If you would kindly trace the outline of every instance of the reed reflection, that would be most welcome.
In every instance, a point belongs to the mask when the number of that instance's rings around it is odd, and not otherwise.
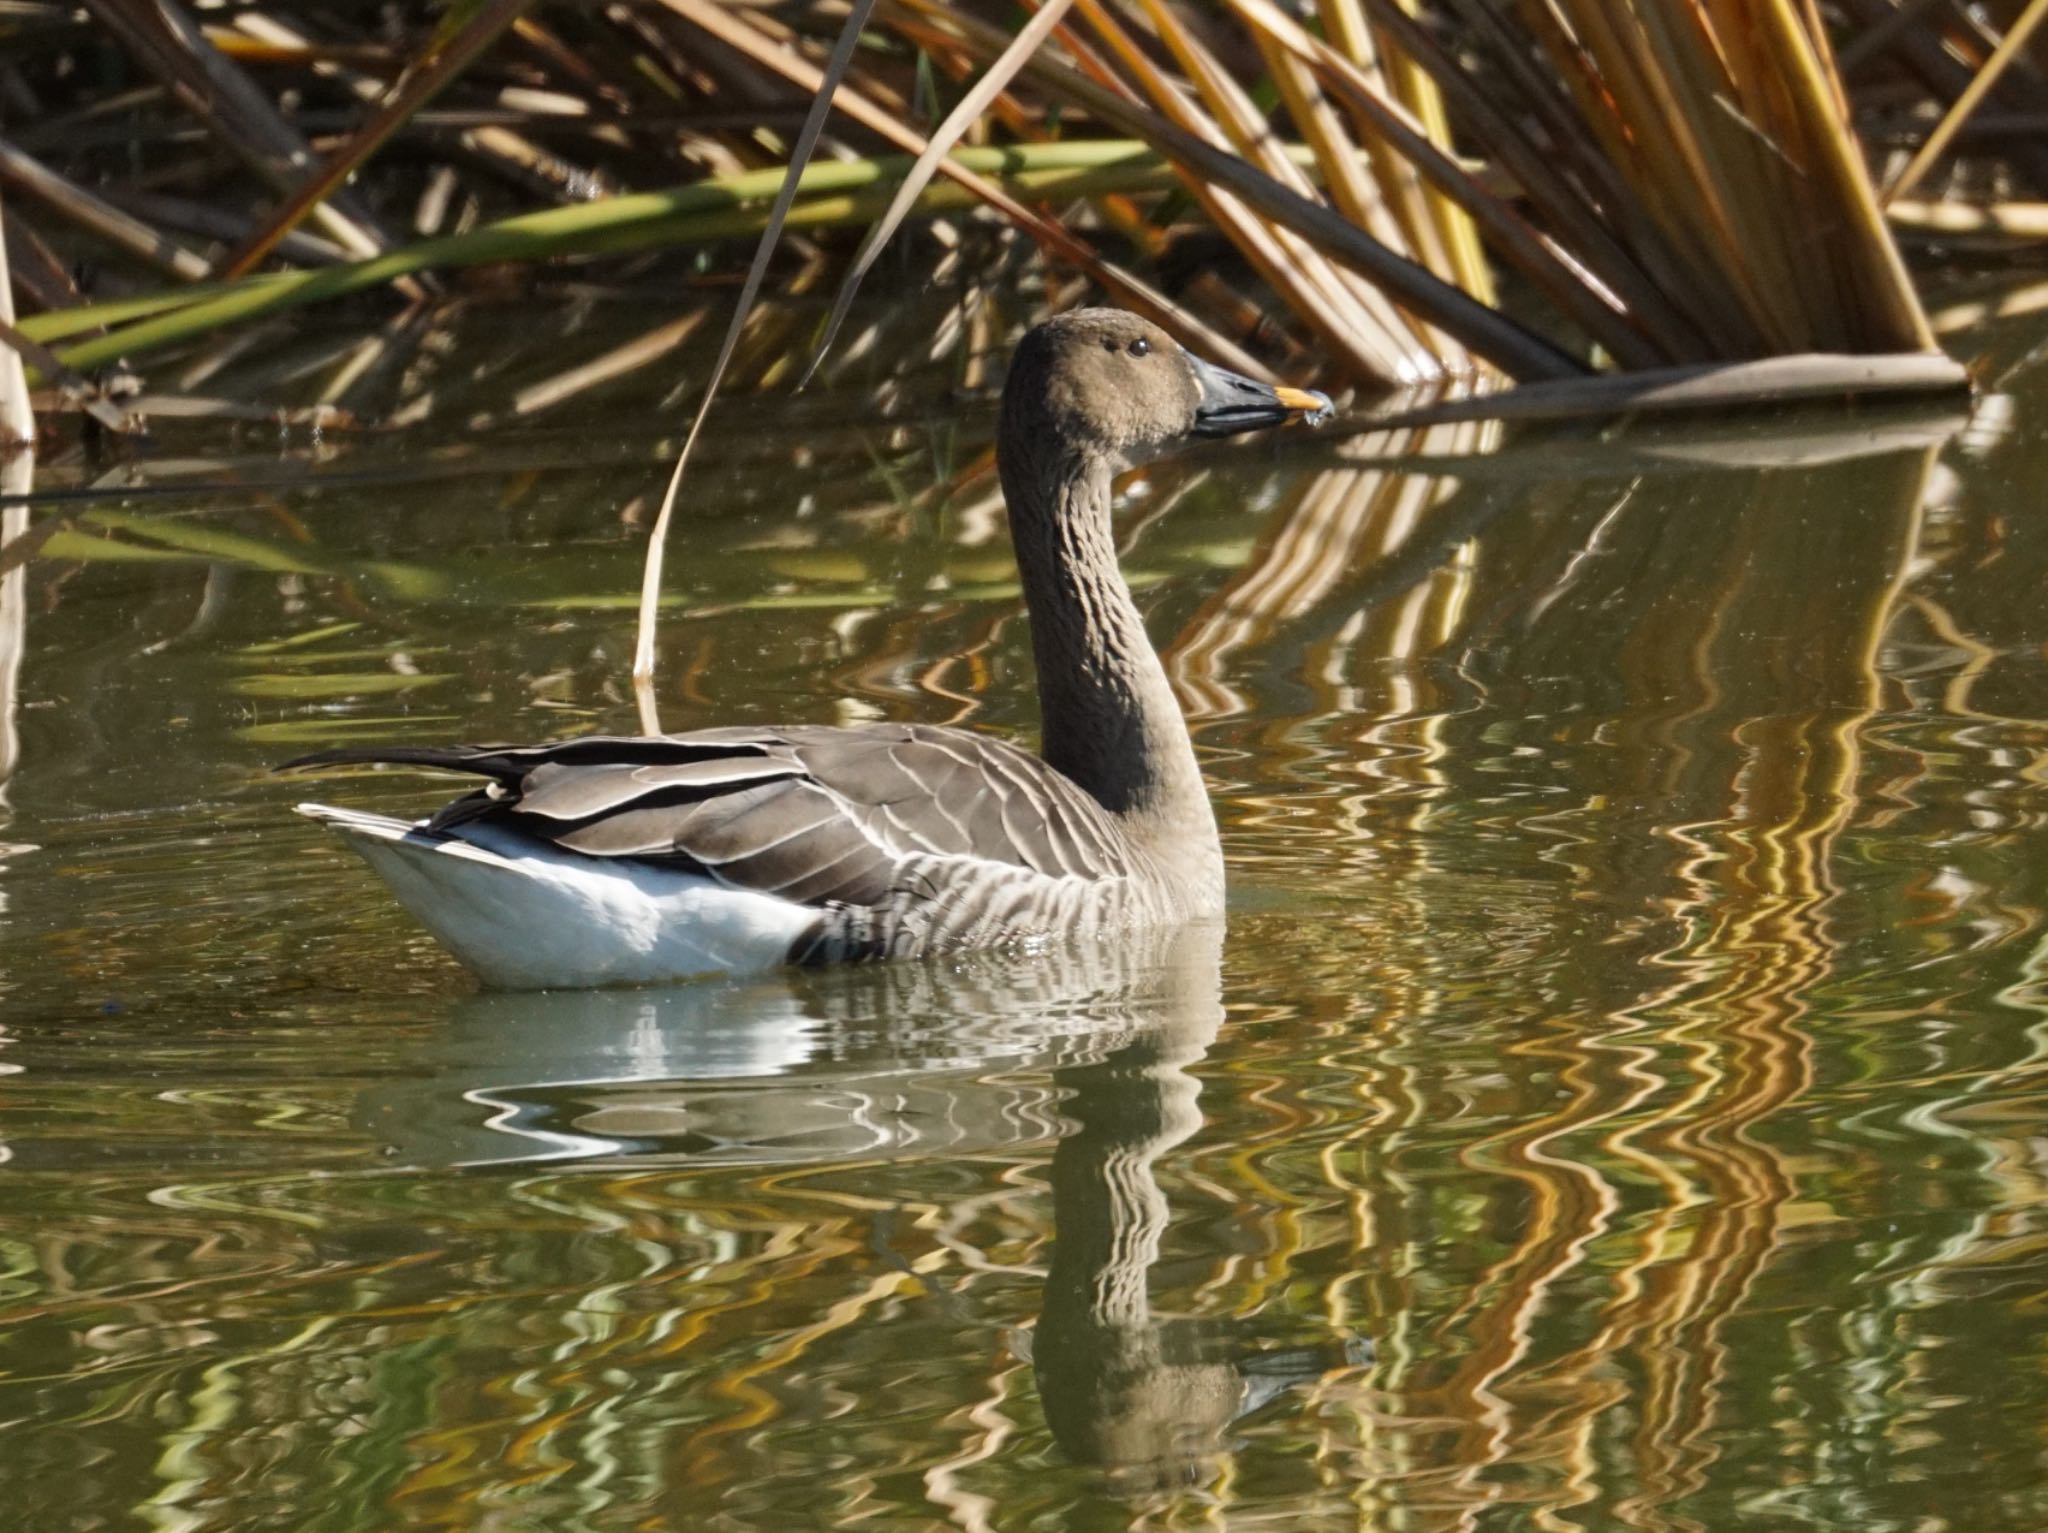
[[[1437,1249],[1435,1269],[1486,1256],[1415,1332],[1416,1362],[1393,1342],[1374,1381],[1431,1460],[1429,1493],[1473,1509],[1508,1499],[1633,1526],[1714,1527],[1719,1486],[1778,1475],[1742,1424],[1796,1436],[1798,1413],[1831,1418],[1866,1408],[1831,1391],[1827,1351],[1839,1344],[1908,1391],[1897,1294],[1854,1306],[1855,1343],[1779,1326],[1813,1300],[1816,1251],[1856,1264],[1878,1259],[1879,1241],[1847,1252],[1896,1187],[1901,1140],[1951,1155],[1949,1131],[1887,1102],[1862,1123],[1815,1138],[1832,1080],[1871,1089],[1877,1051],[1903,1048],[1880,993],[1913,946],[1879,902],[1881,858],[1927,859],[1933,892],[1978,901],[1983,943],[2033,919],[2011,899],[1990,911],[1980,843],[2011,832],[2018,786],[2035,762],[2018,730],[1954,731],[1993,659],[1930,598],[1967,544],[1968,528],[1934,523],[1947,486],[1933,451],[1955,422],[1910,420],[1836,434],[1667,433],[1601,465],[1607,482],[1527,484],[1450,549],[1427,530],[1466,527],[1448,496],[1419,520],[1430,562],[1413,568],[1392,536],[1347,543],[1348,569],[1314,586],[1335,476],[1307,482],[1233,594],[1314,590],[1284,628],[1216,603],[1180,647],[1185,679],[1277,670],[1300,683],[1296,717],[1255,719],[1272,789],[1237,800],[1273,865],[1298,868],[1307,848],[1357,874],[1381,930],[1436,934],[1372,977],[1374,998],[1402,1023],[1389,1047],[1359,1052],[1360,1072],[1385,1089],[1374,1140],[1388,1180],[1369,1195],[1383,1231],[1419,1214],[1413,1184],[1478,1189],[1490,1240]],[[1473,978],[1445,1005],[1444,938],[1468,925],[1476,886],[1508,956],[1500,1049],[1459,1093],[1437,1020],[1471,1016]],[[1890,718],[1922,625],[1935,631],[1959,668],[1924,727]],[[1966,828],[1905,847],[1864,833],[1938,806],[1958,753],[1977,753]],[[1947,1223],[1894,1235],[1881,1260],[1928,1271],[1995,1244]],[[1431,1127],[1470,1113],[1469,1099],[1514,1103],[1471,1140]],[[1399,481],[1362,468],[1344,488],[1355,505],[1398,500]],[[1479,507],[1492,470],[1475,457],[1461,498]],[[1803,1359],[1795,1386],[1764,1358]],[[1285,776],[1270,765],[1290,752],[1315,759]],[[1933,1057],[1955,1069],[1958,1032]],[[1358,785],[1333,803],[1325,782]]]
[[[150,636],[190,617],[192,563],[87,569],[35,612],[37,697],[14,834],[60,851],[3,875],[62,963],[1,964],[17,1113],[0,1258],[7,1407],[45,1479],[75,1484],[108,1526],[148,1496],[179,1526],[247,1526],[267,1489],[412,1524],[1073,1527],[1263,1519],[1277,1526],[1727,1528],[1762,1515],[1832,1525],[2036,1525],[2042,1177],[2044,678],[2039,600],[2048,529],[1918,421],[1842,432],[1484,439],[1433,427],[1396,463],[1188,464],[1126,516],[1157,635],[1182,624],[1175,676],[1199,721],[1240,901],[1222,1031],[1211,955],[1049,953],[944,971],[907,967],[598,997],[455,997],[450,975],[362,976],[390,946],[320,867],[249,835],[208,845],[209,881],[244,917],[231,942],[190,894],[194,844],[215,835],[241,731],[337,729],[330,714],[206,712],[249,672],[358,688],[357,715],[387,707],[363,678],[389,654],[462,656],[463,736],[500,734],[507,698],[601,699],[622,631],[591,618],[534,624],[521,602],[617,584],[613,563],[572,567],[572,497],[434,518],[380,488],[318,524],[341,569],[463,541],[536,553],[483,560],[462,604],[364,614],[325,576],[242,582],[225,630],[185,653],[99,643],[147,591]],[[843,696],[886,716],[964,716],[1023,730],[1023,640],[971,471],[906,510],[831,457],[820,511],[764,552],[740,516],[707,517],[678,644],[707,713]],[[159,1017],[37,1027],[102,969],[185,1000]],[[147,761],[154,821],[99,819],[138,802],[130,750],[196,701],[204,747]],[[1994,446],[1996,485],[2034,483],[2044,449],[2025,432]],[[1379,1344],[1373,1366],[1301,1383],[1346,1358],[1347,1326]],[[319,912],[313,931],[275,936],[282,906]],[[786,479],[747,488],[779,509]]]
[[[1533,760],[1569,754],[1579,803],[1543,816],[1549,860],[1626,917],[1562,988],[1544,1027],[1510,1048],[1514,1071],[1558,1080],[1557,1097],[1461,1152],[1468,1169],[1514,1185],[1532,1214],[1446,1320],[1472,1343],[1432,1400],[1465,1420],[1460,1494],[1491,1495],[1514,1463],[1548,1462],[1562,1473],[1561,1505],[1599,1501],[1627,1525],[1704,1526],[1671,1510],[1708,1488],[1739,1375],[1729,1328],[1794,1239],[1837,1216],[1818,1192],[1850,1171],[1799,1138],[1798,1115],[1815,1082],[1815,1017],[1844,964],[1841,840],[1863,803],[1865,732],[1881,705],[1883,643],[1911,580],[1926,569],[1919,541],[1931,459],[1922,447],[1836,469],[1828,506],[1814,509],[1814,480],[1798,472],[1761,477],[1709,517],[1682,518],[1691,484],[1644,480],[1572,514],[1584,531],[1551,541],[1544,568],[1481,581],[1472,596],[1465,664],[1501,716],[1529,718],[1509,739]],[[1580,695],[1566,702],[1534,677],[1571,677]],[[1559,1325],[1576,1293],[1591,1326]],[[1625,1444],[1608,1435],[1620,1409],[1634,1420]],[[1476,760],[1485,754],[1452,732],[1452,750]],[[1869,914],[1848,910],[1850,929],[1867,928]]]

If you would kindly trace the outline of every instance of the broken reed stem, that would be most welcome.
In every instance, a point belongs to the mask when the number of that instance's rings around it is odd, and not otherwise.
[[[35,425],[23,360],[19,351],[12,345],[0,344],[0,461],[29,451],[35,439]],[[0,223],[0,333],[13,332],[15,315],[4,225]]]
[[[26,570],[21,568],[0,574],[0,809],[4,809],[4,789],[19,756],[19,742],[15,722],[19,672],[25,645]],[[35,428],[22,359],[12,347],[0,346],[0,494],[10,497],[25,494],[32,484]],[[29,506],[11,499],[0,501],[0,549],[27,534]],[[14,315],[11,280],[3,223],[0,223],[0,324],[12,330]]]

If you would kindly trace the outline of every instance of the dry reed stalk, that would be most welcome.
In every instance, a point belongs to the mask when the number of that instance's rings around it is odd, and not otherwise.
[[[1466,219],[1492,235],[1497,249],[1625,366],[1650,366],[1669,359],[1669,353],[1653,345],[1642,331],[1649,322],[1616,308],[1612,292],[1632,296],[1639,310],[1657,311],[1639,283],[1611,259],[1595,268],[1612,281],[1588,282],[1586,270],[1566,262],[1529,223],[1448,155],[1385,94],[1384,82],[1294,24],[1266,0],[1227,0],[1233,10],[1275,54],[1293,59],[1329,89],[1379,145],[1379,157],[1396,158],[1439,196],[1453,200]],[[1411,56],[1439,59],[1426,34],[1409,38]],[[1524,166],[1525,186],[1544,187],[1538,177],[1541,155],[1531,155]],[[1499,122],[1509,162],[1517,162],[1516,136],[1503,117]],[[1412,222],[1428,205],[1417,195],[1408,195]],[[1569,201],[1559,194],[1552,203],[1570,219]],[[1608,251],[1589,237],[1596,259]],[[1459,70],[1450,66],[1445,77],[1463,82]]]
[[[643,734],[660,735],[659,709],[654,684],[657,655],[655,647],[666,540],[689,459],[748,318],[802,178],[874,1],[854,0],[826,65],[817,73],[812,105],[794,146],[711,371],[671,473],[648,540],[637,619],[631,678]],[[682,0],[669,0],[679,10]]]
[[[140,423],[102,397],[90,381],[64,365],[61,359],[16,327],[10,319],[0,318],[0,348],[16,374],[22,374],[25,364],[33,366],[40,380],[57,386],[68,406],[82,410],[105,428],[119,435],[138,431]],[[8,451],[15,442],[33,442],[32,419],[30,435],[10,438],[11,420],[0,420],[0,452]],[[5,270],[0,268],[0,280],[4,280]],[[11,303],[5,308],[11,314]]]
[[[0,141],[0,181],[36,198],[68,222],[168,276],[187,282],[206,279],[211,269],[206,260],[76,184],[5,141]]]
[[[1911,192],[1948,147],[1951,141],[2026,46],[2033,33],[2048,16],[2048,0],[2033,0],[2011,25],[1996,48],[1919,149],[1885,190],[1884,199],[1887,204]]]
[[[506,123],[526,124],[546,116],[541,108],[531,105],[515,112],[504,108],[437,111],[430,106],[392,112],[388,100],[392,92],[382,77],[350,68],[346,62],[322,60],[314,65],[314,74],[343,85],[378,116],[395,115],[389,136],[457,126],[456,143],[471,157],[523,187],[530,186],[555,201],[581,200],[592,193],[614,190],[605,177],[566,162],[510,128]],[[249,12],[235,18],[241,34],[281,46],[307,46],[295,28],[270,14]],[[352,151],[345,144],[336,154],[346,156]]]
[[[1596,0],[1519,0],[1511,18],[1489,0],[1317,0],[1318,37],[1269,0],[1231,0],[1211,11],[1163,0],[1060,0],[1008,35],[949,0],[886,0],[876,14],[942,69],[992,68],[933,136],[909,128],[919,65],[899,48],[865,48],[834,96],[842,115],[924,161],[896,199],[907,206],[927,165],[977,195],[1051,253],[1201,349],[1257,372],[1221,328],[1257,334],[1258,308],[1212,271],[1193,286],[1203,314],[1101,259],[1067,222],[961,168],[946,142],[992,120],[1024,138],[1111,129],[1140,135],[1175,160],[1189,193],[1239,246],[1298,321],[1347,374],[1389,382],[1470,370],[1481,357],[1524,379],[1574,375],[1573,347],[1629,370],[1800,351],[1918,350],[1932,343],[1848,128],[1842,86],[1810,0],[1703,0],[1683,6]],[[205,225],[238,245],[230,270],[257,263],[301,215],[345,201],[339,182],[393,133],[503,132],[533,122],[588,146],[589,171],[526,139],[487,151],[522,190],[691,161],[748,166],[779,152],[792,89],[814,95],[819,74],[795,31],[825,13],[674,0],[532,23],[521,0],[472,0],[399,76],[407,51],[337,26],[318,39],[267,33],[242,54],[293,80],[311,72],[387,103],[367,128],[328,112],[344,136],[318,172],[270,97],[276,78],[254,79],[178,0],[92,0],[91,11],[162,82],[122,109],[160,114],[169,103],[295,193],[257,229]],[[1489,308],[1495,259],[1531,282],[1572,327],[1563,349]],[[151,221],[195,229],[202,208],[167,166],[121,194],[150,196]],[[487,43],[504,33],[515,85],[469,80],[446,111],[422,109]],[[1173,239],[1135,199],[1097,196],[1102,215],[1151,255]],[[1971,33],[1986,66],[2017,56],[2048,0],[2013,0],[2006,40]],[[1291,128],[1313,150],[1324,193],[1274,143]],[[888,208],[866,239],[838,311],[900,213]],[[1453,127],[1486,166],[1477,171],[1452,148]],[[256,11],[236,16],[239,28],[283,25]],[[176,327],[145,320],[144,341]],[[1976,94],[1999,83],[1987,66]]]
[[[1428,352],[1455,366],[1435,295],[1385,256],[1391,252],[1473,297],[1491,289],[1480,234],[1625,369],[1799,352],[1919,352],[1933,344],[1847,122],[1843,90],[1811,7],[1798,0],[1704,0],[1694,8],[1587,0],[1524,0],[1519,31],[1481,0],[1441,0],[1457,35],[1423,23],[1409,0],[1320,0],[1321,38],[1265,0],[1227,0],[1227,12],[1254,38],[1285,119],[1318,153],[1345,232],[1294,204],[1305,189],[1264,154],[1274,114],[1259,110],[1188,11],[1162,0],[1076,0],[1078,21],[1058,33],[1073,63],[1041,53],[1028,68],[1034,86],[1153,142],[1184,166],[1190,191],[1309,329],[1352,371],[1395,378]],[[998,48],[990,29],[943,0],[893,0],[882,14],[898,25],[906,13],[987,58]],[[1452,121],[1519,184],[1527,209],[1514,207],[1449,152]],[[1341,262],[1398,297],[1400,313],[1337,267]],[[1377,248],[1370,262],[1352,259],[1367,239]]]
[[[1688,311],[1696,331],[1724,358],[1813,350],[1912,351],[1932,346],[1925,319],[1881,218],[1859,147],[1839,114],[1831,63],[1790,0],[1714,0],[1693,10],[1561,0],[1556,7],[1525,5],[1531,31],[1564,79],[1583,135],[1599,145],[1633,207],[1630,223],[1658,230],[1653,256],[1666,300]],[[1367,0],[1378,12],[1390,9],[1390,0]]]
[[[1939,236],[1984,236],[2009,241],[2048,241],[2048,202],[2015,202],[1984,204],[1906,200],[1892,201],[1885,210],[1891,223],[1899,228]]]
[[[1346,216],[1391,246],[1401,237],[1395,216],[1372,173],[1380,161],[1359,146],[1317,79],[1299,60],[1279,46],[1268,33],[1254,29],[1254,40],[1291,119],[1302,129],[1305,140],[1314,147],[1332,200]],[[1442,337],[1433,343],[1448,349],[1458,345],[1452,338]],[[1442,276],[1440,259],[1427,263]]]
[[[248,74],[221,53],[179,4],[161,0],[87,0],[87,8],[135,60],[157,76],[175,98],[226,148],[285,195],[316,161],[310,146]],[[314,214],[327,234],[360,258],[374,255],[394,243],[354,201],[344,195],[322,204]]]
[[[534,0],[481,0],[447,38],[437,38],[373,118],[342,146],[220,264],[219,275],[228,280],[253,270],[313,209],[323,203],[380,147],[518,19]]]
[[[1383,376],[1401,384],[1432,380],[1455,367],[1470,368],[1471,357],[1450,340],[1451,351],[1441,355],[1431,346],[1426,329],[1390,303],[1375,286],[1270,219],[1261,222],[1293,266],[1325,297],[1331,314],[1350,319],[1347,344],[1353,335],[1369,338]],[[1263,114],[1203,40],[1159,0],[1140,0],[1155,33],[1169,49],[1192,84],[1214,127],[1220,130],[1235,152],[1294,194],[1313,200],[1319,196],[1306,175],[1275,151],[1276,138]]]
[[[38,234],[34,228],[15,213],[0,208],[0,231],[10,243],[10,260],[15,293],[44,311],[81,306],[86,301],[65,263]]]
[[[991,106],[1061,18],[1072,0],[1047,0],[1016,38],[965,94],[930,137],[881,216],[869,230],[845,275],[798,387],[807,384],[835,338],[861,282],[886,243],[891,238],[938,167],[938,163]]]
[[[1350,369],[1387,382],[1399,378],[1406,349],[1395,340],[1392,328],[1367,315],[1351,293],[1340,287],[1329,262],[1291,231],[1264,216],[1238,196],[1191,178],[1188,189],[1335,358],[1348,360]],[[1232,154],[1249,167],[1250,127],[1233,103],[1222,102],[1213,75],[1205,71],[1196,87],[1209,86],[1197,105],[1153,64],[1142,47],[1097,0],[1081,0],[1081,13],[1115,60],[1115,70],[1093,53],[1076,50],[1078,60],[1104,87],[1121,87],[1144,100],[1172,126],[1219,153]],[[1220,109],[1233,119],[1235,141],[1213,114]]]
[[[1268,307],[1249,298],[1213,270],[1200,271],[1187,280],[1186,293],[1194,309],[1217,316],[1223,335],[1259,336],[1282,353],[1282,360],[1305,364],[1310,360],[1297,343],[1271,321]],[[1169,234],[1151,221],[1143,205],[1126,191],[1094,193],[1088,200],[1098,219],[1147,257],[1156,260],[1167,254],[1172,242]],[[991,119],[1023,144],[1076,143],[1076,138],[1059,138],[1040,114],[1024,106],[1007,86],[990,102],[989,117],[977,125],[977,132],[987,132]],[[974,59],[959,48],[953,38],[906,14],[892,18],[892,30],[962,80],[973,74]]]
[[[1569,355],[1371,236],[1326,205],[1301,196],[1246,162],[1113,88],[1042,52],[1026,68],[1031,81],[1058,99],[1079,106],[1104,123],[1145,140],[1174,162],[1191,188],[1213,182],[1273,222],[1306,239],[1329,256],[1377,282],[1389,295],[1513,377],[1573,377],[1586,370]],[[894,24],[905,15],[930,23],[979,57],[996,57],[1005,45],[1005,34],[936,0],[882,0],[882,14]]]
[[[1086,243],[1058,222],[1034,211],[995,184],[948,158],[939,162],[939,172],[967,188],[1061,259],[1073,263],[1120,301],[1151,318],[1179,340],[1253,376],[1265,376],[1264,365],[1162,293],[1100,257]],[[657,0],[663,6],[813,94],[820,89],[822,73],[794,48],[777,44],[747,22],[704,0]],[[878,108],[860,92],[843,83],[833,92],[832,104],[861,125],[912,155],[922,155],[929,139]],[[994,49],[990,57],[1001,57],[1007,43]]]
[[[1455,226],[1465,217],[1455,203],[1433,196],[1402,153],[1385,153],[1387,148],[1371,125],[1353,120],[1389,215],[1398,221],[1403,240],[1430,269],[1453,280],[1484,302],[1495,302],[1490,272],[1469,229]],[[1357,0],[1318,0],[1317,13],[1321,26],[1320,39],[1369,77],[1378,93],[1398,103],[1413,130],[1445,148],[1450,144],[1448,126],[1437,114],[1428,122],[1414,110],[1425,89],[1432,110],[1441,106],[1432,85],[1421,81],[1414,92],[1394,88],[1382,66],[1382,43],[1371,31]],[[1270,71],[1282,56],[1269,33],[1240,12],[1239,21],[1249,26]],[[1418,79],[1410,69],[1401,70],[1404,87]],[[1290,111],[1300,116],[1290,100]]]
[[[1860,29],[1855,40],[1844,51],[1845,59],[1867,38],[1882,37],[1883,43],[1869,51],[1891,55],[1944,108],[1960,100],[1976,78],[1975,64],[1990,51],[1976,47],[1976,38],[1962,36],[1951,5],[1915,0],[1839,0]],[[2006,161],[2036,189],[2048,191],[2048,144],[2038,134],[2016,136],[2005,145]],[[2024,110],[2030,103],[2017,78],[2004,80],[1992,93],[2007,110]]]
[[[35,440],[36,431],[22,356],[17,346],[0,343],[0,460],[15,455],[31,447]],[[0,325],[8,335],[14,335],[15,311],[4,224],[0,224]]]
[[[317,270],[258,274],[227,284],[213,283],[33,316],[21,328],[46,344],[105,325],[124,327],[68,348],[60,355],[64,365],[81,370],[290,308],[382,286],[398,276],[426,269],[632,251],[760,233],[763,203],[772,197],[782,172],[771,169],[583,206],[551,209],[405,247],[375,260]],[[1161,162],[1133,163],[1143,145],[1098,140],[1000,150],[959,150],[956,157],[1025,197],[1075,198],[1121,187],[1158,188],[1167,173]],[[792,224],[831,227],[870,223],[887,200],[882,188],[902,164],[885,161],[836,161],[810,166],[803,178],[804,198],[789,214]],[[978,197],[950,182],[927,189],[919,204],[932,212],[977,206]]]
[[[520,390],[513,398],[512,413],[521,416],[543,411],[593,388],[656,362],[676,350],[702,325],[709,311],[700,306],[590,360]]]
[[[1405,427],[1465,420],[1561,421],[1606,416],[1689,414],[1858,400],[1907,400],[1948,398],[1969,393],[1969,373],[1963,365],[1936,351],[1881,354],[1804,353],[1737,362],[1654,369],[1529,385],[1493,394],[1439,402],[1370,418],[1376,428]]]

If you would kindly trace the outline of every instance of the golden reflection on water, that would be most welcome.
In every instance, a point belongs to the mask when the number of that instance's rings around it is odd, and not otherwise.
[[[1306,464],[1222,459],[1159,472],[1127,510],[1127,557],[1218,784],[1239,905],[1217,940],[685,988],[655,994],[474,996],[338,854],[288,827],[258,764],[284,739],[338,738],[357,728],[495,735],[621,723],[626,624],[602,607],[543,606],[551,592],[489,548],[565,547],[562,590],[631,586],[625,541],[577,543],[542,479],[477,507],[479,551],[404,523],[418,508],[304,507],[290,563],[180,532],[135,565],[70,567],[38,613],[1,931],[25,953],[1,1054],[12,1159],[0,1184],[0,1477],[63,1485],[75,1519],[163,1528],[1337,1526],[1393,1530],[1811,1525],[1922,1529],[2036,1525],[2048,1174],[2037,1132],[2048,1060],[2039,852],[2048,712],[2039,594],[2048,545],[1982,485],[2027,477],[2039,450],[1873,430],[1847,456],[1811,439],[1737,444],[1752,462],[1699,462],[1699,443],[1506,442],[1488,426],[1363,438]],[[909,716],[1027,729],[1026,646],[971,441],[931,453],[925,477],[817,471],[822,503],[795,520],[703,511],[688,608],[665,630],[678,702],[711,716]],[[181,742],[142,768],[108,742]],[[401,779],[349,780],[362,801],[402,797]]]
[[[1714,743],[1690,760],[1674,760],[1661,787],[1677,814],[1662,827],[1670,849],[1665,915],[1682,935],[1645,961],[1669,979],[1602,1017],[1579,1017],[1571,1042],[1548,1038],[1522,1047],[1553,1065],[1567,1089],[1563,1103],[1472,1147],[1470,1164],[1526,1183],[1535,1214],[1517,1246],[1485,1274],[1466,1320],[1488,1335],[1453,1388],[1469,1393],[1480,1429],[1461,1479],[1469,1487],[1509,1454],[1569,1465],[1562,1506],[1596,1499],[1595,1430],[1625,1391],[1608,1364],[1619,1354],[1641,1359],[1632,1397],[1638,1487],[1612,1509],[1628,1525],[1704,1526],[1660,1511],[1704,1486],[1716,1451],[1707,1433],[1719,1414],[1727,1348],[1722,1329],[1797,1224],[1834,1217],[1824,1204],[1799,1204],[1796,1175],[1762,1129],[1811,1083],[1808,995],[1836,958],[1826,920],[1835,837],[1855,814],[1861,729],[1877,708],[1876,649],[1913,561],[1927,458],[1890,458],[1824,548],[1798,554],[1832,576],[1822,602],[1785,583],[1766,540],[1790,521],[1782,496],[1760,486],[1726,564],[1700,588],[1712,610],[1673,628],[1698,637],[1681,650],[1692,674],[1642,702],[1660,732]],[[1536,1356],[1537,1321],[1562,1283],[1621,1236],[1625,1247],[1588,1341],[1555,1359]],[[1808,660],[1809,711],[1775,715],[1761,711],[1758,683],[1787,652]],[[1601,1167],[1616,1161],[1657,1200],[1631,1220],[1629,1191]]]

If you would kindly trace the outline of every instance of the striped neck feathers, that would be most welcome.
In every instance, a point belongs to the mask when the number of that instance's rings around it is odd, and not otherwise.
[[[1042,752],[1046,761],[1119,816],[1155,823],[1162,834],[1215,836],[1213,817],[1182,713],[1117,564],[1110,515],[1111,463],[1098,456],[1057,443],[1048,450],[1010,450],[1000,455],[1000,468],[1031,627],[1042,709]]]

